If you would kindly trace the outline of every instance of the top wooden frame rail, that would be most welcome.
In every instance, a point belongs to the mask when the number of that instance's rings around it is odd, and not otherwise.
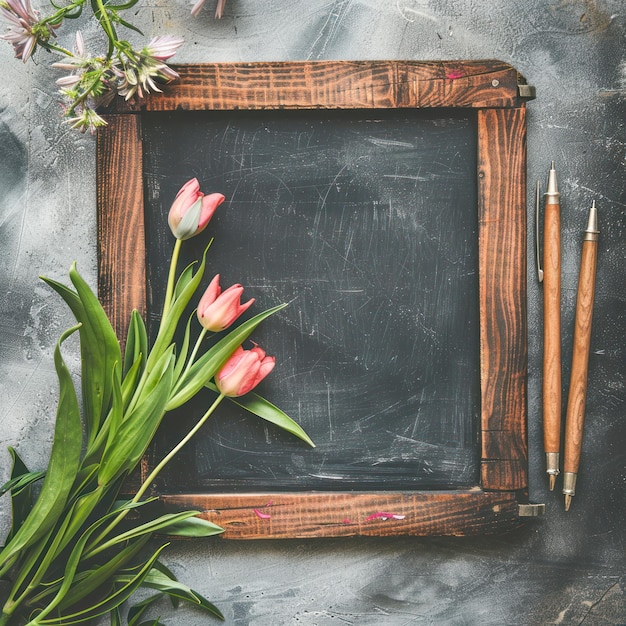
[[[130,103],[116,102],[115,111],[222,110],[245,109],[254,110],[311,108],[349,109],[458,107],[485,108],[516,107],[533,96],[532,88],[528,87],[519,72],[509,65],[498,61],[429,62],[389,61],[332,61],[302,62],[203,64],[173,66],[180,76],[179,80],[167,86],[162,94],[155,94],[146,99]]]
[[[98,133],[97,164],[99,280],[100,298],[118,334],[123,337],[132,308],[146,313],[146,285],[141,112],[304,109],[378,109],[459,107],[477,110],[478,153],[477,158],[480,347],[480,483],[468,490],[397,492],[207,494],[161,495],[163,505],[195,508],[226,529],[224,537],[241,539],[371,535],[451,535],[482,534],[511,529],[520,524],[520,515],[537,515],[542,508],[527,504],[526,380],[527,366],[526,281],[526,146],[525,101],[533,97],[533,91],[514,68],[498,61],[459,61],[431,62],[380,61],[239,63],[175,66],[181,77],[161,93],[136,103],[117,102],[105,116],[109,126]],[[272,501],[271,518],[262,520],[254,511],[265,506]],[[398,516],[390,523],[381,512],[392,511]]]

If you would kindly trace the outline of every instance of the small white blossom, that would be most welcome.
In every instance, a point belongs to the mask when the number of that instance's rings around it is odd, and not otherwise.
[[[141,98],[152,92],[161,92],[157,80],[169,82],[178,78],[178,74],[171,68],[163,62],[173,56],[178,49],[183,43],[183,39],[172,36],[155,37],[155,38],[132,58],[129,56],[123,67],[117,67],[115,72],[119,78],[117,86],[117,92],[128,100],[136,95]]]
[[[0,12],[6,21],[7,33],[0,37],[10,42],[14,49],[16,58],[20,58],[25,63],[32,54],[39,39],[46,42],[53,33],[53,27],[48,24],[40,25],[38,12],[33,9],[29,0],[0,0]]]

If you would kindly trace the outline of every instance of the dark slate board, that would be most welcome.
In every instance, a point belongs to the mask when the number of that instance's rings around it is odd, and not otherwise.
[[[145,114],[143,127],[150,326],[154,326],[162,300],[173,239],[163,224],[176,191],[191,177],[198,177],[205,192],[221,191],[226,197],[204,235],[184,243],[183,264],[199,257],[210,236],[214,237],[203,287],[219,272],[224,287],[239,281],[257,301],[250,314],[285,301],[291,305],[263,324],[251,337],[278,360],[275,370],[258,390],[299,422],[317,444],[315,450],[226,402],[168,471],[162,491],[447,489],[466,488],[478,484],[479,460],[478,424],[480,411],[478,317],[476,143],[475,113],[466,111],[308,111]],[[193,406],[167,418],[158,444],[165,452],[212,401],[209,393]]]

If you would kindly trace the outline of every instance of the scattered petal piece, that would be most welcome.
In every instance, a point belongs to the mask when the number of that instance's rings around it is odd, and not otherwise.
[[[447,73],[446,78],[452,80],[460,78],[464,76],[463,72],[459,70],[452,70]]]
[[[259,509],[255,508],[254,511],[255,514],[261,519],[267,519],[271,518],[271,515],[266,513],[261,512]]]
[[[376,519],[382,519],[384,522],[388,519],[400,520],[405,519],[406,515],[399,515],[394,513],[382,512],[378,512],[369,516],[365,521],[370,521]]]

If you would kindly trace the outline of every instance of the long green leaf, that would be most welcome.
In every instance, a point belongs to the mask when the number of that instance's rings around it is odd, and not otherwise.
[[[96,487],[94,490],[83,495],[76,500],[67,515],[67,524],[63,531],[58,533],[59,541],[54,557],[58,556],[76,537],[81,529],[90,517],[97,505],[105,495],[105,490],[101,487]]]
[[[294,435],[304,441],[312,447],[316,447],[314,443],[300,425],[296,422],[280,409],[258,394],[252,392],[243,396],[230,398],[228,399],[257,416],[276,425],[282,429]],[[216,392],[220,392],[214,383],[210,382],[206,386]]]
[[[202,261],[197,271],[193,276],[185,285],[176,299],[172,302],[171,306],[163,319],[162,319],[158,334],[147,361],[146,369],[151,370],[166,349],[170,344],[173,338],[180,319],[191,298],[197,289],[202,279],[206,264],[206,256],[208,249],[208,245],[203,254]]]
[[[173,299],[175,300],[181,296],[187,286],[191,281],[194,275],[193,272],[194,267],[197,265],[197,261],[194,261],[187,266],[181,273],[176,283],[174,290]]]
[[[76,292],[57,282],[47,278],[41,278],[62,297],[71,309],[77,321],[81,323],[81,348],[83,401],[85,413],[85,423],[89,444],[95,439],[109,402],[111,391],[110,376],[114,362],[122,363],[119,343],[102,307],[97,298],[76,270],[74,263],[70,270],[70,279],[76,288]]]
[[[82,533],[74,533],[74,544],[70,556],[65,562],[65,574],[59,578],[46,583],[46,589],[30,601],[39,601],[53,593],[55,597],[49,604],[57,605],[61,602],[72,586],[68,580],[68,575],[74,580],[81,582],[89,575],[84,572],[75,575],[74,565],[78,566],[83,555],[87,543],[95,531],[105,524],[108,520],[123,511],[143,506],[147,501],[136,503],[127,500],[116,509],[109,511],[94,522]],[[74,516],[71,512],[65,519],[59,532],[53,539],[52,548],[48,550],[48,554],[44,557],[44,561],[49,558],[54,549],[61,543],[60,537],[67,534],[67,530],[74,522]],[[45,608],[44,617],[51,609]],[[43,567],[43,563],[39,568],[40,572]],[[43,615],[39,614],[38,619]]]
[[[116,573],[116,572],[124,567],[139,554],[151,537],[147,535],[142,537],[125,547],[101,565],[89,571],[87,576],[83,577],[80,581],[71,588],[59,606],[59,610],[66,610],[81,600],[87,597],[111,579]]]
[[[107,420],[108,435],[107,442],[107,447],[110,447],[117,436],[123,419],[123,402],[121,384],[120,379],[117,374],[118,367],[114,366],[112,381],[112,399],[111,408]]]
[[[142,392],[142,401],[138,402],[136,408],[127,416],[119,427],[117,436],[104,451],[98,477],[99,484],[106,484],[114,480],[124,473],[131,471],[140,460],[157,430],[165,412],[165,405],[171,390],[173,374],[174,361],[171,347],[162,357],[161,362],[157,363],[158,367],[149,375],[148,380]]]
[[[122,620],[121,613],[119,607],[114,607],[110,612],[110,626],[122,626]]]
[[[160,530],[160,533],[170,536],[199,538],[213,536],[223,533],[224,529],[219,526],[201,518],[193,516],[170,525],[166,528]]]
[[[113,582],[121,583],[121,587],[118,588],[107,597],[96,604],[71,614],[63,615],[57,618],[50,619],[29,623],[33,626],[36,624],[52,624],[60,626],[71,626],[74,624],[84,623],[90,620],[110,612],[128,599],[142,584],[145,578],[152,568],[153,564],[158,558],[160,554],[167,544],[160,547],[141,567],[135,574],[129,575],[116,575]]]
[[[108,410],[108,405],[112,392],[111,372],[114,371],[115,363],[122,365],[122,359],[119,341],[99,300],[78,272],[74,263],[69,272],[70,278],[83,305],[85,313],[85,320],[80,320],[89,330],[81,340],[81,345],[87,340],[88,344],[85,348],[89,355],[87,360],[83,359],[83,401],[86,414],[92,416],[93,421],[96,425],[95,432],[91,433],[89,440],[93,439]],[[87,391],[87,402],[84,398]],[[119,369],[117,375],[121,376]]]
[[[118,363],[114,364],[112,376],[112,397],[111,406],[108,414],[97,434],[86,453],[83,463],[96,464],[100,461],[102,453],[105,448],[116,436],[122,422],[124,409],[123,400],[123,394],[120,382]]]
[[[240,345],[245,341],[258,325],[268,317],[287,306],[286,304],[281,304],[265,311],[248,320],[230,332],[196,361],[183,378],[179,381],[174,394],[167,404],[166,410],[169,411],[182,405],[196,395],[200,389],[208,383],[236,349]]]
[[[178,580],[174,573],[158,559],[154,564],[154,569],[158,571],[164,575],[171,580],[176,581]],[[176,596],[170,596],[171,603],[174,608],[178,608],[180,601]]]
[[[93,551],[93,554],[106,550],[116,545],[146,534],[152,534],[158,532],[169,534],[170,527],[175,530],[188,518],[193,517],[199,513],[198,511],[183,511],[185,512],[166,514],[155,519],[135,527],[108,540]],[[205,524],[197,526],[198,530],[201,526],[206,534],[197,536],[208,536],[218,534],[224,532],[222,528],[209,522]]]
[[[48,469],[38,499],[21,527],[0,554],[0,568],[4,566],[14,555],[25,549],[47,533],[56,523],[63,510],[79,467],[82,441],[82,429],[78,401],[69,371],[62,358],[60,348],[62,342],[80,327],[76,326],[63,333],[56,346],[54,354],[54,361],[60,385],[60,389],[54,437]]]
[[[122,383],[123,410],[126,411],[133,397],[137,390],[137,385],[141,379],[140,375],[143,370],[144,363],[143,354],[140,354],[137,358],[135,362],[126,374]]]
[[[76,476],[71,494],[71,498],[79,497],[82,493],[89,489],[94,477],[97,474],[98,464],[87,465],[83,464]]]
[[[20,494],[24,490],[30,487],[33,483],[38,481],[45,477],[45,471],[39,471],[35,472],[30,472],[20,475],[16,475],[0,487],[0,497],[9,491],[11,491],[13,497]]]
[[[148,349],[148,341],[146,328],[142,318],[137,310],[132,310],[126,342],[124,361],[123,376],[126,377],[129,370],[141,355],[144,365]]]
[[[196,313],[192,313],[189,318],[186,326],[182,344],[178,353],[176,356],[177,360],[176,366],[174,372],[174,378],[175,384],[180,377],[186,362],[190,343],[191,327],[192,321]]]
[[[78,567],[80,563],[84,548],[92,533],[100,524],[93,524],[78,540],[74,546],[68,558],[63,577],[62,583],[55,596],[42,610],[32,622],[32,626],[42,622],[43,618],[51,612],[58,606],[69,591],[73,582]]]
[[[182,583],[171,579],[153,567],[143,582],[142,586],[154,589],[178,598],[194,605],[200,608],[218,618],[224,621],[224,617],[218,608],[200,594]]]
[[[36,482],[45,476],[45,472],[30,472],[13,447],[7,448],[12,458],[12,466],[11,479],[4,485],[0,489],[0,496],[11,490],[12,518],[12,522],[10,530],[5,541],[8,543],[23,523],[32,509],[33,503],[33,498],[31,486]]]
[[[133,606],[129,609],[127,618],[128,620],[128,626],[139,626],[141,619],[147,610],[162,598],[165,594],[159,593],[145,599]]]

